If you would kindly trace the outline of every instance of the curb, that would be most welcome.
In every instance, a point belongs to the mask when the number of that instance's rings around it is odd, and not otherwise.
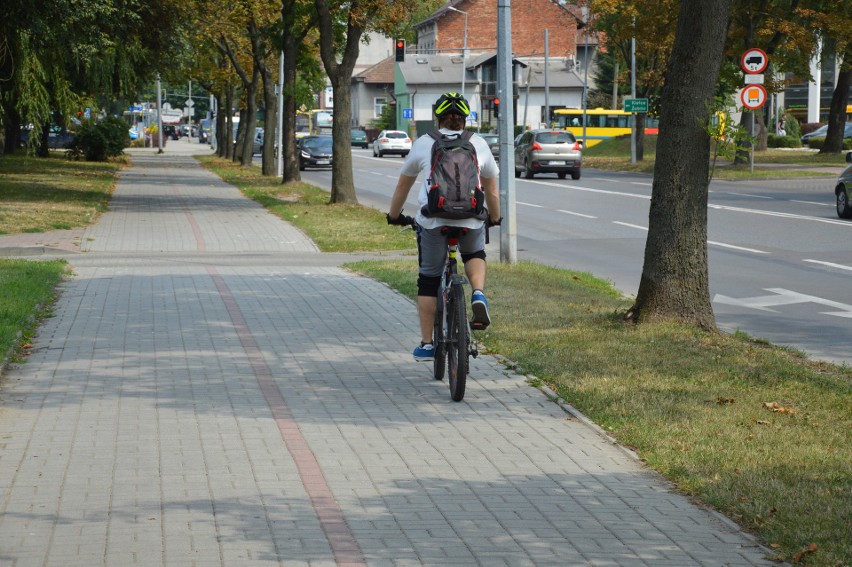
[[[504,374],[510,377],[522,379],[530,386],[542,392],[548,399],[556,404],[567,414],[593,431],[630,458],[641,464],[644,470],[656,476],[673,490],[687,498],[696,506],[700,508],[730,529],[742,534],[745,538],[752,542],[755,548],[761,550],[766,556],[767,560],[773,561],[781,565],[789,565],[789,562],[780,562],[768,559],[778,553],[763,544],[757,537],[735,521],[704,503],[696,500],[688,494],[684,493],[671,481],[655,470],[649,467],[645,461],[635,451],[620,443],[605,430],[560,396],[553,390],[540,378],[531,374],[522,375],[511,371],[519,365],[504,356],[494,353],[485,355],[491,357],[506,368]]]

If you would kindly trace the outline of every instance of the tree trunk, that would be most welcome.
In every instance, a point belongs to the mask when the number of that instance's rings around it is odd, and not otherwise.
[[[843,151],[843,139],[846,122],[846,110],[849,99],[850,83],[852,83],[852,45],[846,49],[843,58],[843,63],[838,75],[835,89],[833,93],[828,120],[828,127],[825,142],[819,153],[839,153]]]
[[[671,319],[687,322],[708,329],[716,329],[710,300],[707,255],[707,208],[710,137],[702,126],[707,122],[721,65],[731,0],[682,0],[674,46],[662,92],[660,126],[649,216],[649,228],[643,267],[637,299],[627,317],[638,322]]]
[[[235,89],[229,80],[226,89],[226,106],[224,110],[226,127],[222,133],[222,147],[225,152],[221,155],[229,160],[233,159],[235,150],[234,137],[233,109],[234,107]],[[220,112],[224,111],[220,107]]]
[[[308,29],[313,29],[314,23],[306,24],[300,35],[296,33],[296,16],[293,2],[282,2],[282,18],[283,28],[282,37],[284,64],[284,81],[282,133],[283,168],[282,183],[296,182],[301,180],[295,143],[296,109],[296,101],[295,97],[299,48],[305,37]]]
[[[269,63],[269,53],[258,29],[254,19],[250,19],[248,27],[249,35],[251,39],[252,51],[255,67],[261,78],[262,92],[265,114],[263,146],[261,152],[261,171],[263,176],[277,176],[277,157],[275,151],[278,127],[278,111],[275,74]],[[277,58],[272,56],[272,64],[277,63]]]
[[[332,19],[328,0],[315,0],[320,33],[320,52],[324,67],[332,85],[334,101],[333,128],[333,153],[331,203],[358,204],[352,170],[351,137],[350,131],[351,111],[351,102],[350,85],[353,71],[359,52],[359,43],[364,30],[364,23],[353,17],[352,13],[357,7],[357,0],[350,2],[345,44],[340,63],[337,62]]]

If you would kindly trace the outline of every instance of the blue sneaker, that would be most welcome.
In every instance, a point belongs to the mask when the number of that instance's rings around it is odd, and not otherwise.
[[[470,326],[475,330],[482,330],[488,327],[491,322],[488,310],[488,302],[483,292],[479,290],[475,290],[471,297],[471,304],[473,312],[473,320]]]
[[[425,361],[429,362],[434,361],[435,355],[435,350],[433,344],[426,344],[421,342],[420,346],[416,347],[413,351],[413,356],[416,361]]]

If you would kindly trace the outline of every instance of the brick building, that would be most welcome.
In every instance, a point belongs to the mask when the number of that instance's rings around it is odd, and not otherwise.
[[[497,95],[496,53],[497,49],[497,0],[450,0],[426,19],[414,25],[418,40],[409,45],[404,63],[396,63],[390,58],[353,77],[353,125],[367,126],[387,103],[396,107],[398,128],[414,132],[431,128],[432,104],[440,93],[452,90],[463,92],[470,102],[473,112],[471,124],[487,129],[493,128],[496,122],[493,102]],[[597,44],[595,37],[585,34],[581,8],[551,0],[512,0],[513,97],[505,102],[512,105],[516,124],[537,127],[550,121],[548,115],[558,108],[581,108],[585,77],[593,77],[593,72],[585,73],[586,62],[593,66]],[[462,58],[467,16],[467,52]],[[545,28],[547,32],[547,61],[545,61]],[[388,72],[392,70],[394,79],[389,83]],[[386,39],[387,46],[391,46],[392,40]]]
[[[418,54],[461,53],[464,46],[465,32],[465,22],[467,18],[467,55],[497,51],[497,2],[493,0],[450,0],[429,17],[414,26],[418,38],[416,48]],[[578,35],[578,28],[582,27],[581,11],[577,6],[560,4],[552,0],[513,0],[511,4],[512,48],[516,57],[541,56],[545,53],[544,28],[549,30],[549,54],[554,57],[572,58],[577,56],[577,44],[584,39]]]

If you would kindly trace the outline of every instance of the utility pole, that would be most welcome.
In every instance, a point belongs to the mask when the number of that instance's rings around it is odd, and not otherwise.
[[[277,170],[277,175],[280,179],[283,175],[283,134],[284,112],[283,99],[284,77],[284,53],[282,49],[280,53],[279,68],[279,77],[277,98],[278,108],[278,116],[276,136]]]
[[[544,31],[544,79],[545,111],[546,128],[551,128],[550,108],[549,101],[549,79],[548,75],[549,69],[549,31],[546,27]]]
[[[159,72],[157,75],[157,119],[158,141],[158,153],[163,153],[162,118],[162,105],[161,82]]]
[[[635,101],[636,95],[636,73],[635,38],[635,17],[633,22],[634,28],[634,34],[631,40],[631,96]],[[631,164],[637,164],[636,131],[636,112],[630,114],[631,136]]]
[[[500,206],[503,219],[500,231],[500,254],[502,262],[512,264],[517,263],[517,226],[515,192],[514,165],[514,113],[513,64],[511,34],[511,0],[498,0],[498,25],[497,42],[498,46],[497,61],[498,96],[504,103],[498,118],[501,175],[499,176]]]

